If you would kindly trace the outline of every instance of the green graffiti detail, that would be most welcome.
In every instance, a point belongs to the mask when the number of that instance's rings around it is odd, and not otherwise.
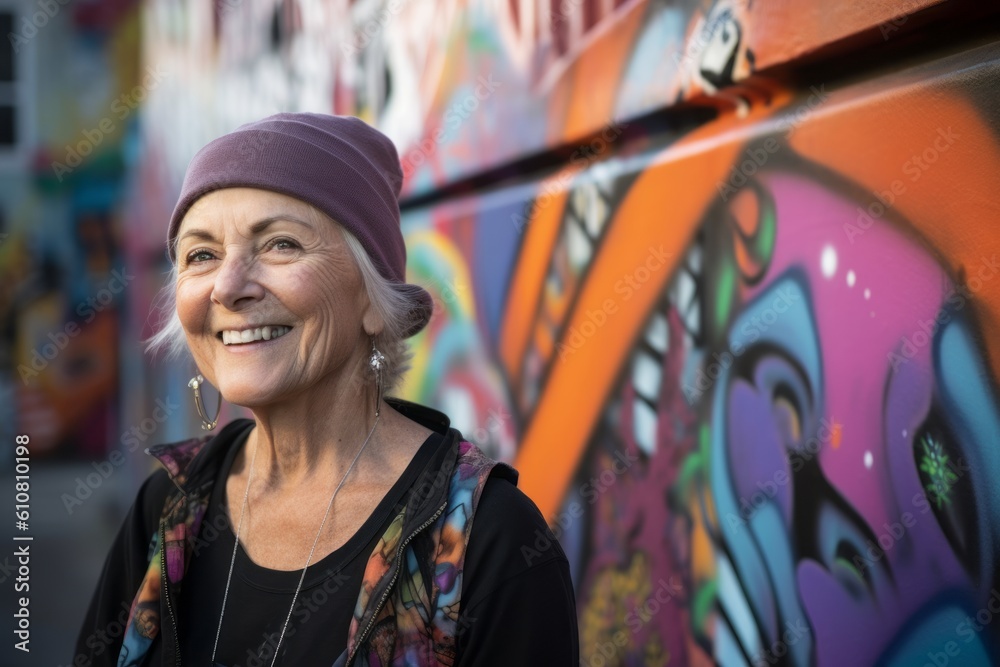
[[[717,580],[713,578],[707,581],[697,589],[692,602],[692,625],[695,630],[703,636],[708,636],[708,621],[710,613],[713,611],[716,600],[718,585]]]
[[[939,509],[945,504],[950,504],[950,492],[958,478],[949,466],[949,458],[944,452],[942,446],[930,435],[925,435],[922,439],[923,454],[919,469],[927,475],[926,490]]]
[[[756,240],[756,253],[763,263],[768,264],[772,257],[776,239],[776,214],[774,202],[770,194],[762,191],[759,197],[760,212],[759,219],[759,229]]]
[[[736,272],[735,267],[731,262],[726,262],[720,272],[718,279],[718,290],[715,301],[716,306],[715,319],[716,330],[721,331],[728,321],[733,305],[736,289]]]

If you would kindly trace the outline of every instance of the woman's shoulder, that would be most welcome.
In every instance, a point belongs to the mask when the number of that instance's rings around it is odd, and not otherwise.
[[[466,553],[463,587],[463,604],[475,605],[509,582],[534,580],[536,572],[547,577],[568,578],[569,569],[568,560],[557,538],[549,527],[535,503],[507,477],[491,475],[485,485],[475,513]]]
[[[469,542],[469,550],[475,545],[477,551],[484,548],[508,550],[529,540],[533,542],[536,535],[551,535],[545,520],[535,503],[518,487],[519,472],[507,463],[493,459],[472,442],[461,437],[458,446],[460,468],[465,468],[457,472],[459,478],[479,478],[478,485],[482,486],[475,508]]]
[[[477,506],[470,535],[468,550],[472,560],[481,555],[490,559],[513,559],[514,569],[528,569],[554,559],[566,560],[565,554],[537,506],[508,476],[494,474],[487,479]]]
[[[164,505],[167,498],[176,488],[165,468],[159,467],[150,473],[141,484],[134,502],[133,511],[142,518],[142,524],[147,532],[155,531]]]

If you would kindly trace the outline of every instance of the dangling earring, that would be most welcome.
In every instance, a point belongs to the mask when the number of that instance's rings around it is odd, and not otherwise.
[[[370,369],[375,376],[376,388],[376,393],[375,416],[379,418],[381,404],[383,396],[383,373],[386,361],[383,353],[376,348],[374,338],[372,338],[372,351],[368,363]]]
[[[199,374],[189,381],[188,386],[193,389],[196,409],[202,420],[202,430],[211,430],[216,427],[221,411],[221,394],[219,394],[215,419],[209,419],[203,406],[200,391],[200,385],[205,382],[203,376]]]

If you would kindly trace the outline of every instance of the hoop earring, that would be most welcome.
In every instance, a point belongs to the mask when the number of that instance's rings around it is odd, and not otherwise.
[[[200,385],[205,382],[203,376],[198,374],[189,381],[188,386],[193,389],[195,405],[197,411],[202,420],[201,426],[203,430],[211,430],[216,427],[221,411],[221,394],[219,395],[217,405],[215,417],[210,420],[207,416],[206,411],[203,405],[200,392]]]
[[[374,337],[371,338],[372,346],[372,351],[369,358],[368,364],[371,371],[375,375],[376,390],[375,416],[379,418],[383,392],[383,388],[384,382],[383,373],[386,363],[385,355],[376,348]]]

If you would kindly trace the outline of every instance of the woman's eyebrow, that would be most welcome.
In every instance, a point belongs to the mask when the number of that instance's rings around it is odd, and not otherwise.
[[[250,230],[251,234],[259,234],[272,224],[279,221],[289,221],[306,227],[310,229],[314,228],[312,224],[289,214],[279,214],[281,215],[270,216],[256,222],[251,225]]]
[[[201,229],[194,228],[188,230],[178,237],[176,244],[179,246],[182,240],[188,237],[192,237],[203,240],[210,241],[214,241],[215,239],[214,235],[209,231]]]
[[[255,235],[263,232],[272,224],[276,222],[283,221],[291,222],[313,229],[313,225],[294,216],[286,214],[281,214],[261,219],[250,226],[250,232]],[[188,237],[193,237],[201,240],[210,241],[216,241],[215,237],[210,231],[198,228],[192,228],[183,233],[177,240],[178,246],[182,240]]]

